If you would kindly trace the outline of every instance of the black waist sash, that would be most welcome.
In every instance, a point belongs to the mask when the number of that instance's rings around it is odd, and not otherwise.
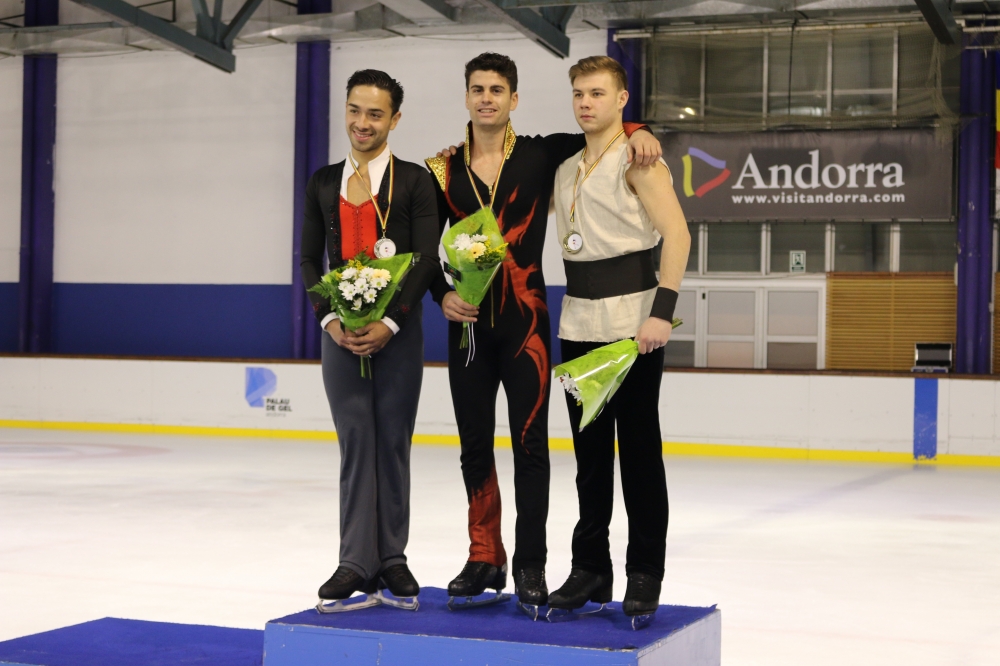
[[[658,287],[652,248],[624,255],[592,261],[564,261],[567,283],[567,295],[576,298],[595,300],[645,291]]]

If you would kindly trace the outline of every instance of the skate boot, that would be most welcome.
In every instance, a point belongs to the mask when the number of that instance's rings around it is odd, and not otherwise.
[[[420,589],[418,584],[406,564],[396,564],[385,569],[379,577],[377,596],[381,603],[391,607],[415,611],[420,607],[417,599]],[[385,594],[388,589],[389,595]]]
[[[375,585],[365,580],[353,570],[340,566],[329,580],[319,588],[319,602],[316,607],[317,611],[321,613],[333,613],[358,610],[378,606],[381,602],[376,593],[377,589]],[[351,597],[357,591],[364,593],[359,597]],[[326,601],[334,601],[327,605]]]
[[[547,602],[548,591],[543,570],[534,568],[525,568],[514,573],[515,593],[518,598],[517,604],[518,608],[533,620],[537,620],[540,613],[540,607],[545,606]]]
[[[613,574],[600,574],[573,567],[569,577],[562,587],[548,595],[548,603],[549,609],[546,617],[550,622],[572,619],[578,616],[598,613],[605,610],[612,599],[613,585]],[[588,602],[599,604],[599,608],[581,611]]]
[[[661,582],[651,575],[640,573],[629,574],[626,593],[622,605],[623,612],[631,618],[632,626],[635,631],[649,625],[658,607],[661,588]]]
[[[499,568],[488,563],[469,561],[458,576],[448,584],[449,597],[448,606],[450,610],[464,609],[504,602],[510,600],[510,595],[501,592],[506,585],[507,571],[506,563]],[[488,588],[494,590],[496,594],[477,599]]]

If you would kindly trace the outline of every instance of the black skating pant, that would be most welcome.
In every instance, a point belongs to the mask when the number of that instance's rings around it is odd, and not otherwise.
[[[619,389],[600,414],[581,432],[577,431],[583,411],[567,393],[567,402],[577,464],[577,483],[580,517],[572,536],[573,567],[603,574],[612,573],[609,538],[614,492],[615,434],[617,429],[622,485],[629,526],[626,573],[645,573],[663,580],[666,540],[669,511],[658,410],[660,384],[663,372],[664,352],[662,348],[651,353],[639,355]],[[561,346],[563,362],[576,358],[607,343],[562,341]]]
[[[494,458],[495,405],[499,385],[503,384],[508,403],[508,412],[514,459],[515,504],[517,513],[515,550],[512,563],[513,572],[528,567],[544,568],[546,560],[546,528],[550,474],[548,444],[548,407],[551,369],[548,314],[543,303],[526,317],[517,306],[508,302],[504,312],[490,313],[491,303],[489,294],[480,307],[479,321],[474,324],[475,355],[467,364],[470,349],[461,349],[462,324],[449,322],[449,378],[461,443],[461,466],[469,502],[468,525],[470,540],[469,560],[502,566],[507,559],[501,536],[501,503]]]

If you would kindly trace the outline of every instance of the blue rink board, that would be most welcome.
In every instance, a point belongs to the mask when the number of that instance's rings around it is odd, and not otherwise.
[[[619,666],[638,664],[640,656],[655,651],[673,634],[719,611],[713,607],[660,606],[651,625],[635,632],[617,602],[610,605],[611,612],[558,623],[533,622],[518,610],[514,601],[462,611],[448,611],[446,591],[436,588],[424,588],[420,594],[420,610],[416,612],[380,607],[347,613],[321,614],[313,609],[270,621],[265,628],[265,666],[312,666],[322,664],[401,666],[485,665],[489,664]]]
[[[260,666],[262,662],[264,631],[254,630],[105,618],[55,630],[0,642],[0,666]]]

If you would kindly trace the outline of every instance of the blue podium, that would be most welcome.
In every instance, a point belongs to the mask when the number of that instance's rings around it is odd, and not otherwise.
[[[514,602],[467,610],[448,611],[446,590],[425,587],[420,594],[420,611],[414,612],[384,607],[334,614],[321,614],[312,609],[266,623],[263,666],[324,666],[335,664],[349,666],[490,666],[506,664],[522,666],[719,666],[721,659],[721,612],[714,607],[660,606],[651,625],[636,632],[616,602],[605,612],[562,622],[532,621],[517,610]]]

